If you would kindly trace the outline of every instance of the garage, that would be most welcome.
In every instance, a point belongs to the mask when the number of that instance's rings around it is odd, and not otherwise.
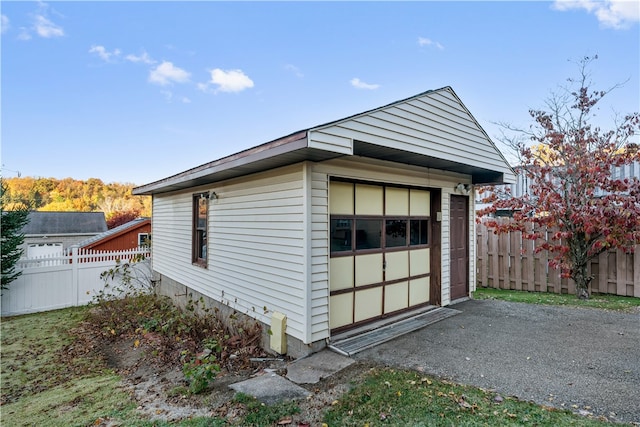
[[[269,332],[272,324],[279,325],[280,335],[263,334],[264,344],[284,353],[281,343],[286,335],[287,354],[299,357],[317,351],[344,331],[356,335],[360,329],[374,328],[380,318],[388,323],[434,306],[445,306],[467,297],[475,285],[473,185],[514,182],[513,170],[452,89],[447,87],[422,93],[354,115],[295,132],[138,188],[133,194],[153,196],[153,270],[159,279],[157,291],[178,300],[201,297],[214,307],[242,314],[260,321]],[[206,245],[201,244],[203,232],[207,237]]]

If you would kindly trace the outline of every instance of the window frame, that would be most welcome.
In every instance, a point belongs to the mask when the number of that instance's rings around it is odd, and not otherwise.
[[[192,195],[192,264],[205,268],[208,266],[208,237],[209,209],[209,192],[201,192]],[[200,222],[199,221],[201,214],[200,209],[202,205],[205,209],[204,216],[204,227],[199,226]]]
[[[151,241],[150,233],[146,232],[144,233],[138,233],[138,247],[142,247],[144,245],[150,245]],[[144,242],[143,240],[144,237]]]

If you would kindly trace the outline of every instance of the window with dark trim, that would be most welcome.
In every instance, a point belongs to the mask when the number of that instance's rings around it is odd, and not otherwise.
[[[208,219],[209,203],[209,193],[201,193],[193,195],[193,228],[192,251],[192,263],[205,267],[207,266]]]

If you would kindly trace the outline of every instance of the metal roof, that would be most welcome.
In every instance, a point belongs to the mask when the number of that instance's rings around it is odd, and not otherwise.
[[[180,173],[133,189],[134,195],[149,195],[174,191],[212,183],[297,163],[303,161],[312,161],[317,162],[350,155],[309,147],[309,133],[345,121],[387,108],[391,106],[418,98],[430,93],[446,90],[455,94],[449,86],[435,90],[431,90],[360,113],[296,132],[283,137],[240,152],[196,167]],[[474,183],[502,183],[502,173],[434,157],[404,151],[355,140],[353,150],[353,155],[391,161],[471,175]],[[487,134],[476,121],[489,142],[496,147]],[[497,148],[497,152],[508,166],[508,163]]]
[[[52,235],[75,234],[92,234],[107,231],[107,226],[105,216],[103,212],[57,212],[33,211],[28,214],[29,222],[23,227],[22,232],[26,235]]]

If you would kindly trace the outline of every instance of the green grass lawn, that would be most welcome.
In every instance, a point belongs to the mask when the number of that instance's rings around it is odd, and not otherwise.
[[[84,426],[93,424],[98,418],[135,419],[135,405],[126,392],[119,388],[120,378],[95,357],[66,357],[63,350],[74,341],[69,330],[78,325],[84,314],[86,308],[67,309],[2,319],[0,376],[2,401],[1,414],[3,426]]]
[[[411,371],[397,370],[385,368],[372,370],[362,383],[346,394],[327,414],[325,420],[328,426],[485,426],[600,426],[609,424],[601,420],[579,416],[567,411],[555,409],[500,396],[493,392],[440,380]]]
[[[534,304],[556,305],[604,309],[625,312],[631,312],[640,306],[640,298],[600,294],[591,295],[588,300],[580,300],[575,295],[538,292],[534,292],[510,290],[487,288],[478,288],[473,294],[473,299],[495,299],[513,302],[520,302]]]

